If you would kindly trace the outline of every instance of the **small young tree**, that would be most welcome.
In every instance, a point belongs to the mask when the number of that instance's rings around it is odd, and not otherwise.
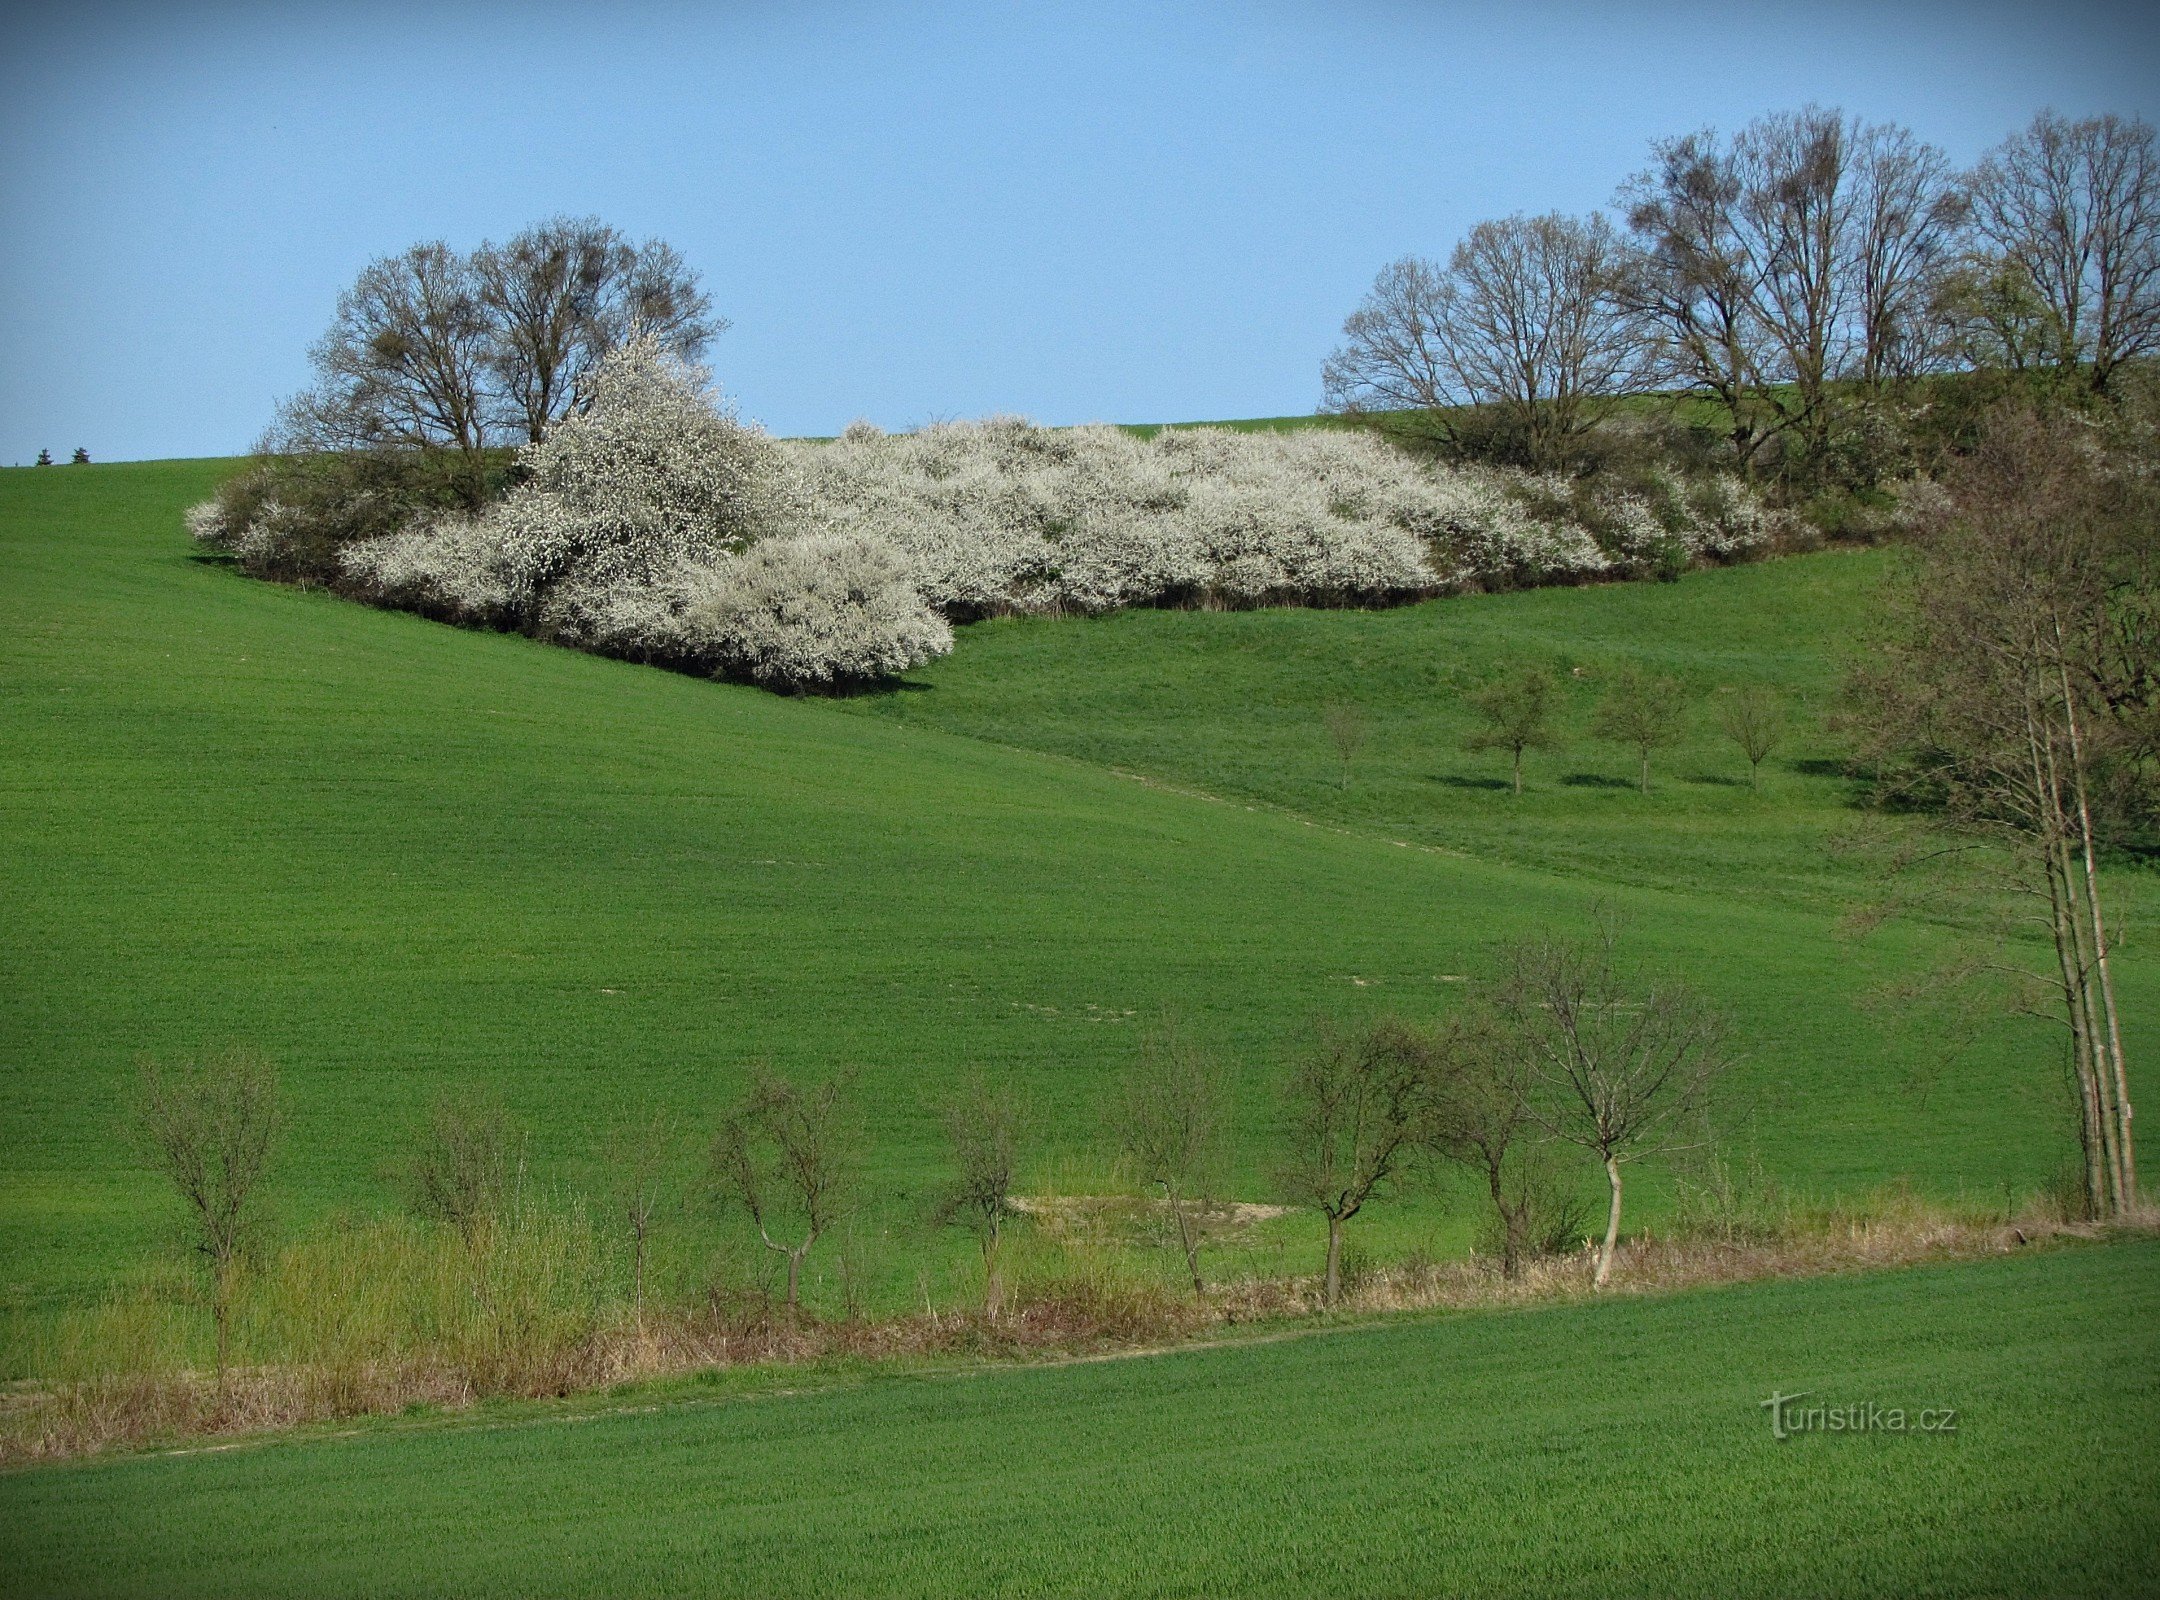
[[[1201,1235],[1193,1204],[1204,1199],[1221,1166],[1225,1150],[1230,1101],[1228,1078],[1214,1059],[1175,1032],[1167,1030],[1150,1044],[1123,1084],[1114,1111],[1114,1130],[1120,1151],[1141,1183],[1161,1191],[1196,1294],[1205,1293],[1200,1261]]]
[[[712,1166],[721,1195],[747,1212],[765,1248],[786,1258],[785,1304],[791,1317],[798,1311],[800,1268],[813,1246],[848,1210],[856,1177],[856,1139],[850,1116],[845,1079],[834,1078],[808,1088],[761,1071],[747,1096],[726,1119],[713,1145]]]
[[[606,1159],[615,1203],[632,1245],[634,1305],[638,1325],[642,1329],[650,1236],[653,1222],[663,1200],[680,1151],[681,1133],[674,1119],[657,1109],[626,1127],[617,1128],[608,1141]]]
[[[1759,789],[1759,768],[1763,761],[1776,750],[1785,733],[1784,707],[1774,692],[1759,684],[1748,684],[1722,691],[1714,700],[1719,727],[1750,762],[1750,789]]]
[[[41,466],[49,466],[53,464],[52,458],[49,449],[40,448],[34,465]]]
[[[1507,955],[1495,1005],[1529,1074],[1529,1114],[1546,1132],[1597,1155],[1609,1182],[1609,1215],[1593,1281],[1601,1289],[1609,1279],[1622,1216],[1623,1164],[1680,1146],[1689,1118],[1702,1111],[1730,1063],[1721,1018],[1684,983],[1662,975],[1631,983],[1617,961],[1618,925],[1606,917],[1593,938],[1580,943],[1546,937],[1516,944]]]
[[[1528,1103],[1532,1080],[1524,1056],[1497,1017],[1481,1006],[1452,1018],[1438,1038],[1441,1067],[1435,1086],[1434,1141],[1437,1154],[1485,1180],[1501,1239],[1504,1277],[1517,1278],[1528,1250],[1539,1193],[1529,1166],[1528,1140],[1535,1130]]]
[[[1344,1225],[1370,1202],[1389,1193],[1409,1159],[1432,1147],[1437,1134],[1437,1086],[1442,1062],[1432,1037],[1398,1022],[1383,1022],[1352,1034],[1327,1036],[1296,1068],[1287,1087],[1286,1159],[1279,1172],[1285,1193],[1324,1216],[1328,1231],[1324,1286],[1324,1303],[1334,1306],[1341,1291],[1341,1251]]]
[[[482,1091],[443,1092],[432,1101],[424,1121],[414,1132],[402,1174],[409,1206],[417,1216],[453,1227],[470,1243],[513,1197],[522,1171],[523,1135],[500,1100]]]
[[[285,1118],[272,1065],[256,1054],[234,1051],[183,1062],[168,1070],[148,1061],[142,1065],[135,1111],[136,1131],[149,1158],[164,1173],[185,1205],[192,1245],[209,1269],[218,1379],[221,1387],[229,1359],[231,1297],[236,1266],[255,1240],[258,1223],[258,1195]]]
[[[90,464],[90,458],[86,449],[78,446],[74,451],[71,458],[71,464]]]
[[[1323,712],[1324,727],[1341,765],[1340,787],[1347,792],[1351,785],[1354,760],[1366,740],[1367,720],[1363,707],[1347,702],[1331,702]]]
[[[1481,722],[1465,741],[1465,748],[1472,751],[1505,750],[1511,754],[1513,793],[1523,793],[1522,762],[1526,750],[1549,748],[1558,742],[1551,724],[1557,696],[1556,684],[1548,672],[1534,668],[1501,678],[1467,695],[1464,700]]]
[[[1639,759],[1641,792],[1650,793],[1650,759],[1653,752],[1677,744],[1684,730],[1686,711],[1682,687],[1672,678],[1643,673],[1631,667],[1619,671],[1597,709],[1592,727],[1599,737],[1636,750]]]
[[[993,1319],[1002,1313],[1001,1253],[1004,1222],[1012,1212],[1018,1153],[1025,1136],[1026,1117],[1021,1103],[1009,1088],[972,1073],[941,1108],[954,1166],[954,1177],[941,1198],[937,1214],[941,1224],[965,1227],[977,1238],[985,1275],[985,1311]]]

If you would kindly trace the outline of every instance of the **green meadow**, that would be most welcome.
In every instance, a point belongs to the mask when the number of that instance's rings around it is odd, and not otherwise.
[[[391,1170],[428,1099],[447,1086],[491,1087],[530,1129],[533,1182],[580,1192],[609,1131],[656,1106],[708,1128],[757,1062],[797,1075],[852,1070],[869,1138],[864,1251],[887,1301],[969,1292],[968,1245],[925,1222],[943,1168],[936,1103],[967,1072],[1014,1080],[1036,1107],[1027,1183],[1074,1193],[1107,1183],[1102,1106],[1150,1031],[1172,1016],[1231,1063],[1240,1092],[1238,1198],[1268,1197],[1275,1087],[1315,1019],[1444,1012],[1508,937],[1577,925],[1602,901],[1631,918],[1636,953],[1683,969],[1732,1013],[1746,1062],[1736,1085],[1733,1154],[1793,1193],[1848,1196],[1889,1183],[1992,1206],[2046,1184],[2069,1152],[2055,1039],[2045,1024],[2004,1019],[1951,1067],[1928,1071],[1927,1025],[1866,1003],[1878,985],[1941,960],[1952,930],[1900,923],[1857,943],[1839,925],[1867,880],[1824,845],[1855,813],[1822,718],[1882,556],[1836,552],[1640,585],[1451,599],[1389,612],[1132,613],[1097,621],[994,622],[966,629],[957,653],[890,693],[842,703],[784,699],[257,583],[189,549],[179,517],[231,464],[178,462],[0,471],[0,1071],[0,1305],[31,1318],[169,1258],[169,1211],[122,1137],[135,1060],[242,1044],[279,1064],[295,1117],[274,1191],[282,1231],[395,1205]],[[1527,796],[1505,793],[1499,759],[1462,754],[1461,689],[1525,660],[1563,670],[1578,732],[1603,674],[1631,661],[1680,676],[1698,695],[1755,675],[1790,697],[1794,728],[1755,792],[1706,719],[1637,795],[1629,756],[1586,740],[1532,759]],[[1371,1250],[1459,1252],[1476,1226],[1475,1197],[1440,1186],[1358,1220]],[[668,1250],[692,1276],[731,1233],[699,1199],[686,1164]],[[1290,1218],[1246,1241],[1256,1267],[1308,1270],[1320,1230]],[[1364,706],[1370,730],[1346,789],[1320,723],[1331,700]],[[2132,940],[2119,978],[2136,1037],[2160,1010],[2160,967]],[[1654,1173],[1630,1222],[1653,1221],[1663,1203]],[[2116,877],[2125,905],[2151,898],[2127,869]]]
[[[2152,1592],[2160,1495],[2160,1245],[2142,1241],[1951,1266],[1452,1318],[1399,1316],[1373,1326],[1152,1357],[1031,1369],[838,1376],[800,1393],[702,1398],[693,1384],[573,1419],[529,1405],[208,1452],[95,1462],[0,1477],[0,1591],[25,1594],[897,1595],[1082,1593],[1112,1595],[1626,1594],[2117,1595]],[[1804,1406],[1874,1408],[1875,1431],[1772,1436],[1765,1398],[1798,1391]],[[1956,1411],[1954,1431],[1918,1431],[1922,1412]]]

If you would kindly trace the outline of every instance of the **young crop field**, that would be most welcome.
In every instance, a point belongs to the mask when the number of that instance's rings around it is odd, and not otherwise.
[[[0,473],[5,629],[0,668],[0,972],[4,972],[0,1280],[9,1309],[33,1316],[140,1272],[169,1245],[167,1204],[122,1137],[134,1061],[235,1044],[261,1050],[281,1069],[295,1117],[273,1185],[281,1230],[393,1206],[392,1169],[430,1096],[450,1085],[492,1088],[528,1128],[531,1182],[576,1192],[610,1131],[658,1106],[705,1128],[760,1061],[798,1075],[853,1070],[867,1125],[871,1191],[861,1219],[879,1297],[968,1294],[970,1246],[926,1220],[944,1173],[936,1104],[965,1072],[1010,1079],[1035,1105],[1022,1180],[1036,1192],[1085,1193],[1110,1181],[1103,1105],[1149,1032],[1171,1016],[1230,1063],[1238,1090],[1236,1198],[1269,1198],[1276,1085],[1314,1019],[1443,1014],[1510,935],[1578,927],[1599,902],[1632,917],[1636,953],[1683,969],[1732,1015],[1744,1055],[1731,1153],[1792,1193],[1849,1195],[1887,1184],[1992,1205],[2048,1182],[2071,1150],[2050,1029],[2005,1018],[1935,1071],[1929,1019],[1867,1004],[1883,980],[1924,971],[1951,947],[1941,926],[1897,923],[1856,945],[1839,921],[1865,880],[1822,844],[1852,813],[1820,720],[1879,556],[1831,553],[1641,585],[1443,600],[1391,612],[1154,613],[970,627],[956,655],[887,694],[835,705],[715,684],[251,581],[189,552],[179,514],[229,467],[188,461]],[[1632,792],[1626,754],[1585,740],[1532,761],[1521,801],[1494,786],[1504,762],[1461,753],[1460,688],[1526,659],[1565,670],[1571,704],[1615,664],[1643,661],[1704,693],[1749,674],[1789,696],[1795,728],[1753,793],[1740,758],[1704,730],[1656,763],[1652,795]],[[1458,1253],[1476,1225],[1476,1197],[1440,1187],[1358,1219],[1366,1248]],[[731,1237],[686,1176],[663,1252],[694,1273]],[[1251,1231],[1252,1265],[1310,1271],[1321,1230],[1296,1216]],[[1344,788],[1319,717],[1338,698],[1366,707],[1372,730]],[[2129,1027],[2145,1033],[2160,1006],[2160,971],[2133,941],[2119,964]],[[1654,1170],[1630,1224],[1660,1215]],[[812,1301],[832,1287],[813,1258]]]
[[[1524,1312],[1427,1318],[1170,1355],[1031,1370],[828,1376],[800,1394],[701,1395],[695,1385],[623,1398],[620,1411],[565,1419],[542,1406],[378,1424],[350,1436],[65,1467],[0,1477],[0,1588],[22,1594],[293,1593],[895,1595],[1060,1593],[1257,1595],[1486,1594],[2126,1594],[2149,1589],[2160,1492],[2160,1246],[2139,1242],[1892,1274],[1773,1284]],[[1795,1411],[1849,1407],[1868,1431],[1808,1432]],[[1774,1439],[1765,1399],[1797,1391],[1790,1438]]]

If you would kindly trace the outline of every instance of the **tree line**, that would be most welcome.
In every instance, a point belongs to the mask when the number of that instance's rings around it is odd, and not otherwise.
[[[1442,1166],[1470,1171],[1489,1200],[1500,1270],[1513,1278],[1535,1252],[1572,1248],[1581,1214],[1550,1153],[1571,1147],[1595,1159],[1608,1192],[1593,1281],[1608,1283],[1620,1237],[1626,1166],[1704,1138],[1712,1095],[1735,1060],[1724,1017],[1674,974],[1637,971],[1620,956],[1619,925],[1607,917],[1587,939],[1543,937],[1508,946],[1481,997],[1436,1023],[1391,1017],[1357,1026],[1324,1026],[1281,1085],[1272,1170],[1275,1191],[1325,1224],[1321,1301],[1341,1299],[1346,1228],[1361,1213]],[[761,1068],[705,1135],[696,1180],[681,1176],[695,1139],[687,1109],[657,1110],[614,1131],[601,1155],[609,1211],[630,1255],[632,1305],[643,1320],[652,1232],[670,1203],[703,1197],[776,1259],[784,1315],[800,1313],[804,1264],[865,1201],[865,1146],[854,1080],[847,1073],[802,1081]],[[265,1240],[265,1195],[288,1118],[276,1070],[257,1053],[229,1052],[142,1070],[133,1111],[141,1148],[181,1202],[193,1254],[202,1262],[221,1373],[230,1359],[230,1312],[238,1271]],[[1113,1092],[1103,1120],[1120,1168],[1148,1195],[1195,1295],[1208,1292],[1202,1249],[1231,1168],[1241,1078],[1188,1034],[1170,1026],[1153,1039]],[[1040,1125],[1015,1084],[971,1073],[937,1107],[948,1173],[933,1195],[928,1220],[967,1232],[980,1254],[986,1315],[1003,1309],[1002,1251]],[[395,1177],[411,1212],[474,1242],[520,1202],[529,1181],[525,1136],[500,1100],[474,1092],[441,1095],[411,1130]]]
[[[2031,390],[2111,394],[2123,369],[2160,351],[2160,154],[2151,125],[2110,114],[2073,119],[2045,111],[1965,172],[1908,129],[1815,106],[1761,117],[1729,136],[1705,129],[1655,143],[1648,164],[1621,183],[1608,216],[1520,215],[1478,223],[1443,262],[1408,255],[1381,270],[1322,373],[1328,407],[1351,414],[1393,414],[1398,427],[1549,468],[1579,462],[1592,433],[1627,395],[1681,389],[1714,401],[1726,464],[1749,476],[1770,471],[1798,485],[1871,481],[1924,376],[1960,370],[2007,374]]]

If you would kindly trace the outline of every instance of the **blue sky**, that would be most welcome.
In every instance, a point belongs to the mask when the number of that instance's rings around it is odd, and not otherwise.
[[[1340,322],[1382,263],[1404,252],[1442,253],[1480,217],[1602,205],[1656,137],[1814,101],[1905,124],[1967,161],[2042,106],[2160,116],[2160,32],[2139,7],[2054,3],[1707,5],[1317,3],[703,6],[172,4],[14,6],[0,50],[0,463],[86,446],[97,460],[240,452],[306,372],[305,350],[364,261],[429,237],[467,246],[552,212],[589,213],[681,248],[735,325],[713,348],[715,373],[748,412],[782,433],[829,433],[858,415],[890,427],[1003,410],[1055,422],[1223,417],[1309,411]]]

